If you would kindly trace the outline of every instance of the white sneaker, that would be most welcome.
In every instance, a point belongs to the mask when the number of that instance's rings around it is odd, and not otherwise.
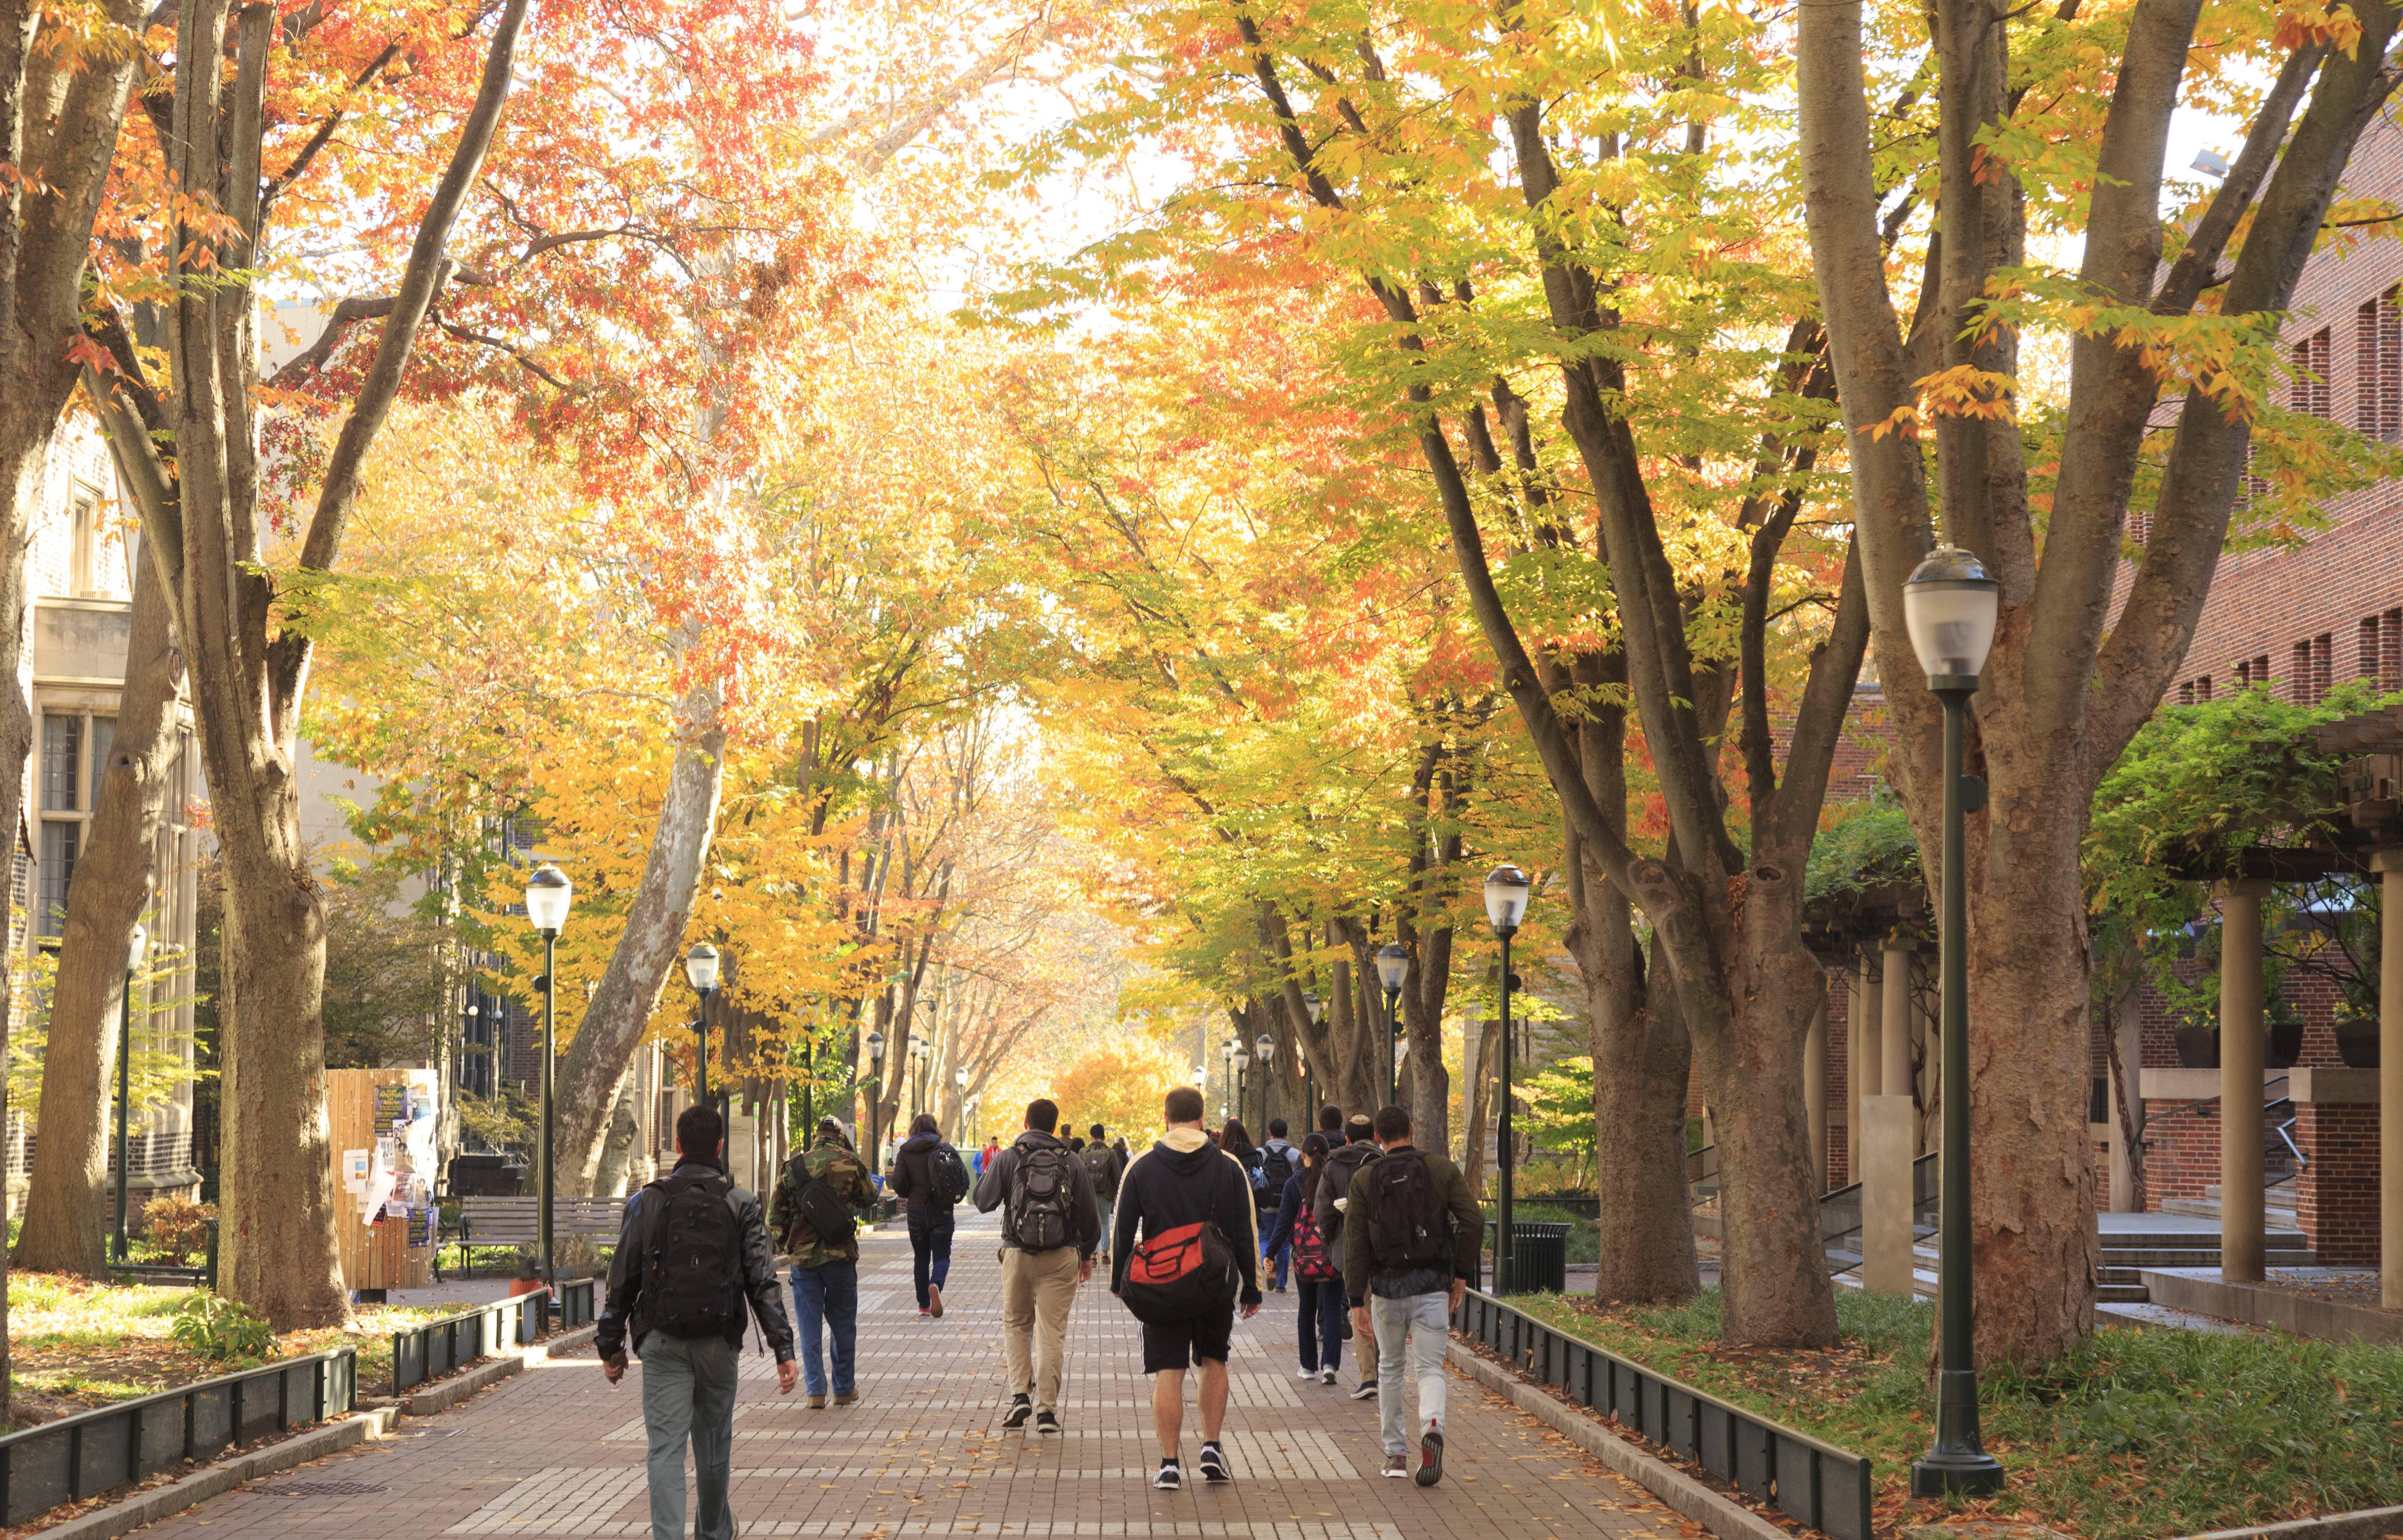
[[[1332,1386],[1338,1383],[1338,1371],[1332,1367],[1321,1370],[1319,1376],[1319,1382],[1324,1385]]]
[[[1319,1371],[1305,1367],[1297,1369],[1297,1379],[1305,1381],[1310,1380],[1317,1377]]]

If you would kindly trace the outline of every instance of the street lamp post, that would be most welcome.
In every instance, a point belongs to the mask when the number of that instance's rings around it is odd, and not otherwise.
[[[1409,965],[1408,954],[1399,944],[1388,944],[1376,954],[1376,963],[1387,1006],[1387,1040],[1384,1050],[1386,1103],[1393,1104],[1397,1094],[1397,1075],[1395,1063],[1396,1045],[1400,1033],[1397,1012],[1399,997]]]
[[[963,1117],[965,1116],[966,1098],[966,1089],[970,1077],[968,1069],[963,1064],[955,1070],[953,1078],[959,1096]],[[960,1131],[956,1127],[953,1131],[955,1136]]]
[[[1247,1088],[1247,1071],[1253,1056],[1240,1038],[1230,1038],[1229,1042],[1229,1057],[1233,1071],[1231,1081],[1233,1116],[1239,1120],[1244,1106],[1244,1098]]]
[[[1507,1294],[1514,1289],[1513,1203],[1514,1158],[1511,1107],[1512,1034],[1509,1004],[1514,980],[1510,966],[1510,943],[1525,913],[1529,894],[1529,879],[1514,865],[1506,863],[1490,873],[1484,884],[1484,896],[1490,922],[1500,942],[1499,964],[1501,1006],[1497,1137],[1499,1197],[1495,1254],[1495,1294]]]
[[[1261,1090],[1260,1116],[1260,1131],[1264,1138],[1270,1117],[1271,1073],[1277,1045],[1274,1038],[1264,1032],[1254,1043],[1254,1056],[1259,1067],[1258,1079]]]
[[[1314,1126],[1320,1098],[1315,1091],[1313,1071],[1306,1040],[1299,1040],[1298,1035],[1298,1047],[1309,1107],[1309,1121]],[[1302,996],[1304,1010],[1312,1026],[1315,1027],[1323,1020],[1324,1002],[1315,992],[1305,992]]]
[[[925,1111],[927,1072],[932,1047],[923,1035],[913,1033],[909,1039],[909,1049],[913,1075],[912,1095],[912,1114]]]
[[[541,983],[544,1004],[544,1034],[540,1060],[538,1195],[539,1269],[547,1289],[553,1285],[553,1223],[554,1174],[553,1136],[555,1055],[555,944],[572,904],[573,883],[555,865],[544,864],[529,876],[525,898],[527,915],[545,940],[545,964]]]
[[[868,1114],[868,1142],[866,1147],[871,1171],[881,1174],[881,1133],[882,1066],[884,1055],[885,1040],[881,1031],[871,1031],[866,1041],[871,1067],[871,1077]]]
[[[146,953],[147,931],[137,922],[130,936],[120,1018],[116,1117],[117,1160],[113,1251],[116,1261],[127,1260],[130,1149],[129,1119],[130,1097],[131,1003],[136,976]]]
[[[697,1023],[696,1103],[709,1103],[707,1070],[707,1001],[718,985],[721,954],[710,943],[703,941],[695,944],[687,954],[686,966],[688,980],[696,991],[700,1001]]]
[[[1220,1087],[1220,1117],[1222,1120],[1229,1114],[1229,1089],[1237,1088],[1235,1061],[1236,1040],[1230,1037],[1222,1043],[1221,1051],[1223,1072]]]
[[[1983,1495],[2001,1490],[2005,1475],[2000,1462],[1981,1450],[1973,1339],[1974,1263],[1970,1209],[1969,1058],[1966,1038],[1965,815],[1985,806],[1986,784],[1963,772],[1965,712],[1993,643],[1998,620],[1999,588],[1973,553],[1946,544],[1934,549],[1904,583],[1903,599],[1907,629],[1930,688],[1944,707],[1940,923],[1940,1072],[1938,1405],[1934,1446],[1911,1466],[1913,1496]]]

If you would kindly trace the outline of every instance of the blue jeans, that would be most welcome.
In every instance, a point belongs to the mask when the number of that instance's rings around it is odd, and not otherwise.
[[[929,1283],[938,1288],[947,1283],[954,1230],[954,1210],[951,1204],[931,1205],[908,1212],[908,1230],[913,1252],[913,1275],[918,1307],[923,1311],[930,1306]]]
[[[1341,1279],[1322,1281],[1297,1280],[1299,1297],[1298,1327],[1299,1367],[1305,1369],[1340,1369],[1344,1317],[1349,1312]]]
[[[702,1540],[733,1540],[736,1533],[729,1501],[731,1428],[737,1383],[738,1349],[720,1338],[675,1339],[655,1331],[646,1336],[642,1351],[642,1398],[648,1440],[647,1471],[653,1540],[684,1540],[687,1511],[684,1463],[688,1439],[694,1463],[697,1506],[693,1533]]]
[[[790,1273],[805,1394],[823,1396],[828,1390],[821,1339],[821,1328],[830,1335],[834,1394],[842,1394],[855,1392],[854,1367],[857,1301],[857,1263],[852,1260],[829,1261],[814,1269],[794,1268]]]
[[[1282,1290],[1286,1286],[1291,1253],[1289,1241],[1281,1241],[1273,1254],[1264,1253],[1264,1259],[1273,1260],[1271,1288]]]
[[[1403,1386],[1406,1378],[1415,1379],[1418,1397],[1417,1425],[1442,1424],[1445,1404],[1444,1362],[1450,1329],[1448,1289],[1397,1297],[1371,1297],[1369,1304],[1378,1354],[1381,1436],[1387,1455],[1405,1453]]]

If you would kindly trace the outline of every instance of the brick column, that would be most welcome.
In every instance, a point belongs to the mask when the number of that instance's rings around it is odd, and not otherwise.
[[[2222,882],[2219,892],[2222,918],[2220,1039],[2221,1130],[2220,1194],[2223,1280],[2258,1282],[2264,1278],[2265,1244],[2263,1084],[2266,1051],[2263,1013],[2261,900],[2271,885],[2258,879]]]
[[[2372,857],[2373,868],[2380,872],[2382,901],[2381,970],[2379,1107],[2378,1121],[2380,1139],[2381,1303],[2386,1309],[2403,1309],[2403,852],[2381,851]]]
[[[1802,1088],[1817,1192],[1827,1191],[1827,1008],[1824,992],[1814,1007],[1806,1038]]]

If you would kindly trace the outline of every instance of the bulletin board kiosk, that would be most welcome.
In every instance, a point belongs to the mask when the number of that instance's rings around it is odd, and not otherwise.
[[[438,1079],[433,1070],[382,1069],[327,1071],[327,1104],[337,1199],[338,1256],[346,1287],[359,1292],[362,1303],[380,1302],[386,1290],[431,1286],[439,1220],[434,1192]]]

